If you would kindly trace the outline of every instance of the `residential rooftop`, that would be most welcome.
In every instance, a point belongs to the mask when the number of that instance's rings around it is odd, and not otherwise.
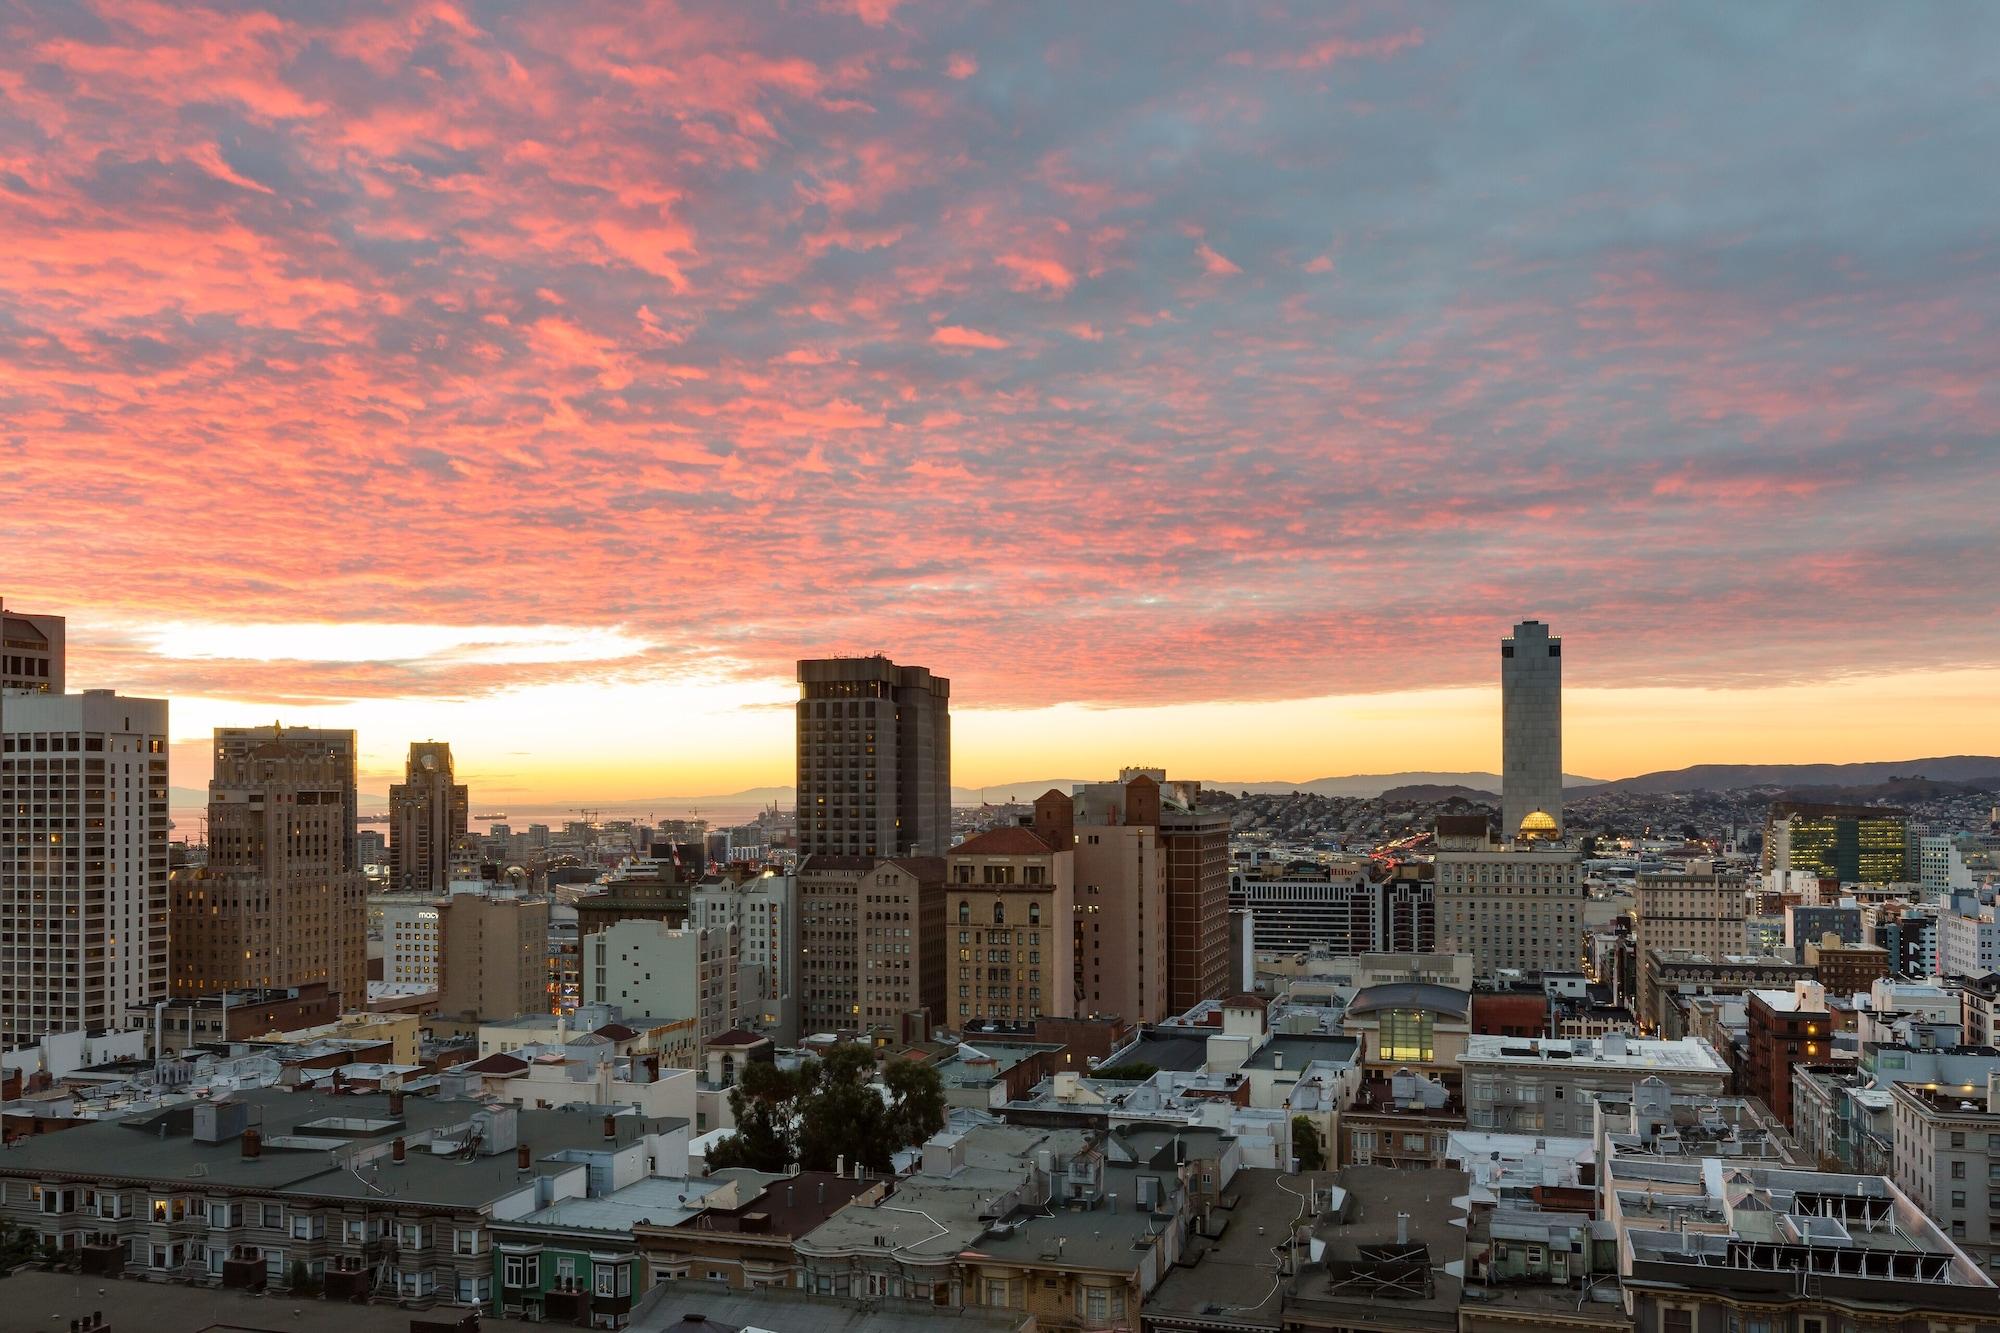
[[[1703,1039],[1691,1036],[1673,1040],[1643,1039],[1616,1034],[1603,1038],[1533,1038],[1470,1034],[1461,1063],[1533,1064],[1544,1065],[1558,1062],[1729,1076],[1730,1068]]]

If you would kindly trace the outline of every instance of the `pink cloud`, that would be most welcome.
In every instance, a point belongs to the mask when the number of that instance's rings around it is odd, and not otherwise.
[[[944,325],[934,330],[930,338],[933,343],[941,346],[957,348],[997,350],[1011,345],[1007,339],[962,326]]]
[[[1213,275],[1223,276],[1241,274],[1241,268],[1211,247],[1207,242],[1203,241],[1197,245],[1196,252],[1203,264],[1205,271]]]

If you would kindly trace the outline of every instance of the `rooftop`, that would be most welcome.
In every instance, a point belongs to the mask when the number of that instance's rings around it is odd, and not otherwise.
[[[1317,1034],[1292,1035],[1280,1034],[1272,1037],[1245,1062],[1244,1069],[1282,1069],[1298,1072],[1314,1062],[1350,1066],[1358,1061],[1360,1041],[1354,1037]]]
[[[559,1200],[508,1225],[628,1233],[639,1223],[673,1227],[702,1213],[704,1197],[722,1191],[729,1182],[713,1178],[689,1179],[648,1176],[598,1198],[574,1198]]]
[[[1055,850],[1039,835],[1029,828],[1018,826],[1005,826],[977,834],[948,850],[952,857],[977,855],[989,856],[1048,855]]]
[[[382,1199],[457,1208],[479,1207],[521,1187],[513,1151],[434,1154],[431,1143],[463,1144],[473,1116],[491,1110],[484,1102],[405,1098],[400,1113],[391,1114],[387,1095],[289,1091],[271,1088],[239,1092],[228,1100],[244,1106],[263,1137],[261,1156],[244,1158],[240,1136],[207,1141],[194,1137],[195,1102],[93,1121],[63,1132],[21,1140],[0,1161],[0,1176],[31,1177],[66,1175],[82,1180],[184,1183],[199,1178],[209,1187],[327,1199]],[[538,1172],[565,1169],[546,1160],[562,1150],[606,1146],[602,1116],[572,1110],[504,1110],[517,1116],[517,1142],[533,1144]],[[643,1133],[685,1128],[684,1120],[620,1115],[614,1125],[616,1145],[630,1144]],[[407,1143],[405,1161],[394,1163],[388,1150],[398,1137]]]
[[[1726,1077],[1731,1071],[1705,1040],[1692,1036],[1670,1041],[1613,1036],[1595,1039],[1525,1038],[1470,1034],[1462,1062],[1547,1065],[1558,1062],[1580,1065],[1709,1074]]]
[[[1357,991],[1345,1010],[1351,1016],[1389,1009],[1425,1009],[1462,1017],[1469,1013],[1471,993],[1451,987],[1426,982],[1394,982],[1362,988]]]

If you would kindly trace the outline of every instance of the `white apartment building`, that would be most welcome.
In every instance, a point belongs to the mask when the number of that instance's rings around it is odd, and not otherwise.
[[[419,985],[435,990],[441,983],[440,912],[435,902],[395,903],[379,907],[383,945],[383,980],[390,983]]]
[[[1959,844],[1959,835],[1924,835],[1919,842],[1920,880],[1927,899],[1935,901],[1948,901],[1953,893],[1972,890],[1976,885]]]
[[[725,880],[702,883],[690,894],[690,924],[701,929],[735,929],[739,973],[737,997],[738,1021],[787,1046],[798,1039],[799,1022],[795,957],[799,946],[799,899],[796,875],[765,872],[736,884]]]
[[[1957,909],[1940,913],[1938,920],[1938,948],[1940,973],[1947,976],[1983,977],[2000,969],[2000,922],[1993,907],[1975,907],[1976,915],[1964,910],[1975,905],[1961,899]]]
[[[33,1045],[50,1033],[123,1027],[130,1008],[165,999],[168,985],[167,742],[167,701],[122,697],[106,689],[74,694],[6,692],[0,703],[0,858],[0,1048]]]
[[[1659,1078],[1674,1097],[1719,1096],[1726,1091],[1732,1071],[1706,1040],[1692,1036],[1671,1041],[1638,1039],[1615,1033],[1596,1039],[1518,1038],[1472,1034],[1461,1058],[1468,1128],[1509,1133],[1587,1135],[1593,1132],[1593,1100],[1607,1091],[1627,1095],[1644,1079]]]
[[[1989,1274],[2000,1280],[2000,1073],[1990,1073],[1985,1085],[1896,1082],[1888,1085],[1893,1095],[1893,1176],[1898,1186],[1911,1195],[1950,1237]]]
[[[738,956],[735,928],[671,927],[657,920],[625,920],[583,938],[582,995],[584,1004],[604,1004],[662,1019],[694,1018],[697,1022],[699,1040],[703,1043],[735,1027],[738,1020]]]

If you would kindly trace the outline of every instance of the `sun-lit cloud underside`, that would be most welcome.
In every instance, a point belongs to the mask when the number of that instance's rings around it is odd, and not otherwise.
[[[653,645],[616,627],[538,627],[301,623],[230,624],[175,621],[135,628],[130,637],[135,644],[156,657],[189,661],[211,661],[344,663],[393,662],[419,664],[445,669],[461,665],[512,665],[602,662],[636,657]]]
[[[490,773],[583,782],[647,736],[706,744],[712,790],[777,733],[793,658],[880,649],[952,677],[965,773],[1006,780],[1006,746],[1087,735],[1119,718],[1228,739],[1230,710],[1274,708],[1294,724],[1238,733],[1242,775],[1484,765],[1463,726],[1372,730],[1354,721],[1389,696],[1445,702],[1494,679],[1496,639],[1524,615],[1556,624],[1573,688],[1660,710],[1572,732],[1575,770],[1630,773],[1673,746],[1805,747],[1798,759],[1878,758],[1872,718],[1787,712],[1853,679],[1924,706],[1923,683],[2000,664],[1992,570],[2000,560],[2000,278],[1991,65],[2000,9],[1962,6],[1921,24],[1894,10],[1783,6],[1100,5],[1053,11],[878,3],[519,6],[366,0],[353,6],[49,4],[0,10],[0,510],[0,594],[74,617],[72,679],[174,695],[181,717],[350,710],[392,738],[568,719]],[[2000,746],[1992,703],[1960,713],[1957,750]],[[1302,736],[1375,738],[1336,762],[1289,761]],[[591,722],[614,701],[644,725]]]

